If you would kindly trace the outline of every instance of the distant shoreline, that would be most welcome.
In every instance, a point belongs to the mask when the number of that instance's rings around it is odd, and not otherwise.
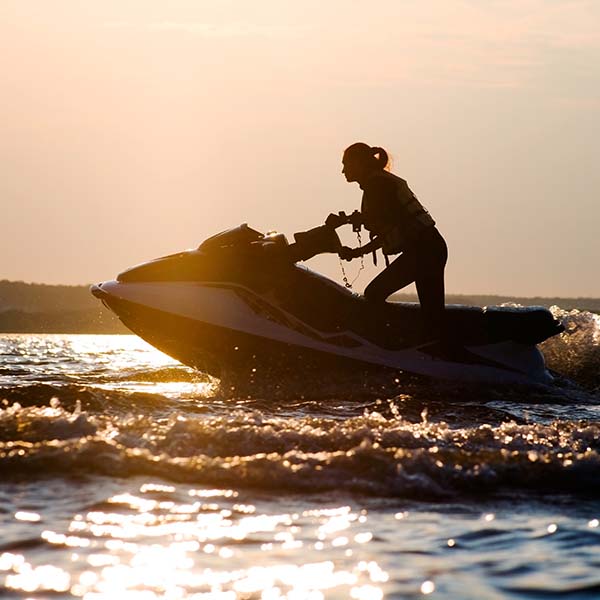
[[[90,294],[88,286],[67,286],[23,283],[24,282],[0,281],[0,333],[72,333],[95,334],[126,334],[130,332],[117,317]],[[548,307],[556,305],[566,310],[576,309],[600,313],[600,298],[521,297],[483,294],[447,294],[446,299],[447,304],[462,304],[480,306],[488,306],[506,303],[512,303],[528,306],[543,306]],[[398,301],[417,302],[417,297],[413,294],[396,294],[392,298]]]

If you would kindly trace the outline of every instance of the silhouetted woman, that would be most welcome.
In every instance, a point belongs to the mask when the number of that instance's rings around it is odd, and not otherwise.
[[[360,248],[341,248],[340,257],[346,260],[352,260],[381,248],[385,256],[401,254],[366,287],[364,294],[367,300],[381,304],[393,293],[415,281],[422,312],[424,329],[428,338],[444,338],[444,308],[445,304],[444,271],[447,259],[447,247],[432,218],[407,185],[406,181],[386,170],[389,160],[387,152],[383,148],[370,146],[359,142],[348,147],[343,154],[343,173],[347,181],[358,183],[363,192],[361,211],[362,223],[371,234],[371,242]]]

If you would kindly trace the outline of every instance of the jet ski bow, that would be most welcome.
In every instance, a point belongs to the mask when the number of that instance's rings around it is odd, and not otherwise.
[[[332,378],[344,372],[383,370],[402,371],[444,379],[500,383],[547,383],[552,378],[536,345],[564,329],[546,308],[446,306],[446,324],[451,347],[422,339],[419,304],[394,302],[373,306],[361,296],[298,263],[322,252],[337,252],[341,245],[334,228],[323,226],[296,235],[292,244],[281,234],[262,234],[245,224],[207,239],[197,249],[180,252],[143,263],[118,274],[118,279],[91,286],[91,290],[129,329],[152,345],[185,364],[218,377],[225,373],[283,376],[288,372],[325,373]]]

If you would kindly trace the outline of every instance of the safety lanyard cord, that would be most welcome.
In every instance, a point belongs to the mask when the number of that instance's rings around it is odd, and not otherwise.
[[[342,279],[346,288],[351,289],[353,288],[353,284],[357,281],[360,275],[364,268],[364,256],[361,256],[359,269],[354,279],[350,282],[347,277],[343,263],[340,257],[339,262],[342,274]],[[361,248],[362,246],[362,240],[361,236],[360,231],[357,231],[358,247]]]

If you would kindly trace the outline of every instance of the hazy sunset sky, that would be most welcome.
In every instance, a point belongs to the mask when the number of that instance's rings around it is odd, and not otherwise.
[[[600,2],[596,0],[383,0],[377,2],[257,0],[248,1],[104,0],[0,0],[0,201],[2,220],[0,242],[0,279],[73,284],[106,280],[135,263],[193,246],[212,233],[245,222],[260,230],[276,229],[288,234],[320,224],[330,211],[358,209],[361,192],[341,176],[341,152],[354,140],[386,147],[394,158],[393,171],[403,177],[435,218],[451,249],[446,279],[448,292],[529,295],[600,296],[600,166]],[[309,265],[340,281],[338,259],[332,256],[311,261]],[[375,271],[371,268],[359,279],[361,291]],[[346,268],[352,275],[358,266],[356,260]]]

